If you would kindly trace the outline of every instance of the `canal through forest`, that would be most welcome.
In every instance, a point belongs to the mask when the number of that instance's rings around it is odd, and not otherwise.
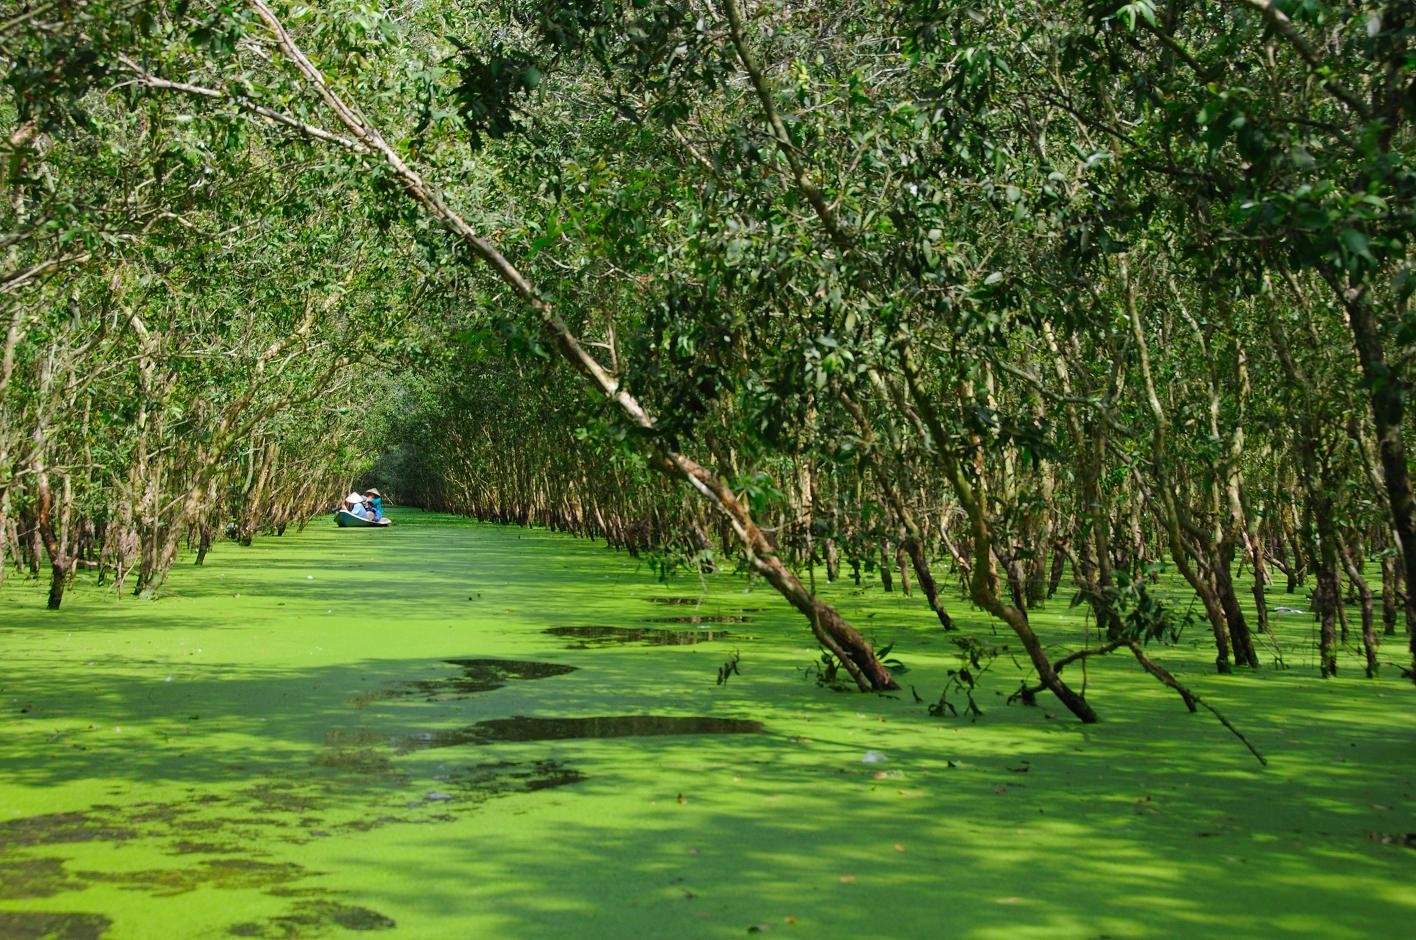
[[[81,584],[58,613],[43,610],[43,590],[13,579],[1,590],[0,937],[336,936],[374,931],[396,936],[739,936],[746,932],[937,937],[1256,935],[1321,928],[1326,936],[1372,936],[1416,915],[1409,884],[1411,809],[1409,687],[1343,677],[1341,698],[1277,672],[1222,680],[1203,673],[1204,650],[1181,647],[1164,655],[1271,754],[1263,769],[1212,720],[1186,714],[1172,697],[1119,659],[1091,666],[1088,689],[1106,721],[1083,729],[1051,705],[1005,705],[1020,677],[1005,649],[976,693],[985,714],[977,721],[930,714],[960,660],[922,602],[847,583],[823,588],[847,616],[903,662],[901,694],[872,697],[822,686],[819,653],[801,621],[768,590],[731,573],[658,578],[648,565],[567,536],[403,511],[388,530],[338,529],[321,518],[303,532],[217,547],[204,567],[180,566],[158,600],[124,598]],[[1050,636],[1083,642],[1086,625],[1063,603],[1037,617]],[[970,630],[1000,648],[1007,642],[956,599]]]

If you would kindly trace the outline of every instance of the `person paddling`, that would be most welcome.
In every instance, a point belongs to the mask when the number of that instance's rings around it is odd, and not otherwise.
[[[383,518],[382,499],[381,494],[376,488],[369,488],[364,492],[365,504],[369,512],[369,517],[374,521],[381,521]]]

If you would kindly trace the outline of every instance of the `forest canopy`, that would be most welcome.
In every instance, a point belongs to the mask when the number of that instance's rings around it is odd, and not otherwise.
[[[744,570],[782,593],[833,662],[862,690],[895,688],[889,665],[814,589],[816,576],[899,579],[954,632],[953,608],[974,604],[1017,638],[1033,669],[1020,697],[1053,694],[1083,722],[1098,714],[1060,670],[1081,656],[1116,651],[1194,704],[1191,693],[1147,653],[1193,618],[1211,639],[1218,671],[1266,666],[1268,585],[1311,586],[1325,677],[1335,670],[1350,595],[1367,670],[1413,671],[1416,553],[1408,403],[1416,345],[1411,238],[1416,203],[1416,11],[1402,2],[862,2],[514,0],[499,2],[11,0],[0,5],[0,142],[6,199],[0,209],[0,577],[44,576],[53,608],[81,570],[136,593],[157,590],[182,549],[299,526],[356,482],[376,478],[395,501],[505,522],[557,526],[680,567]],[[1060,654],[1028,614],[1069,598],[1089,612],[1104,642]],[[1147,587],[1162,567],[1184,579],[1198,601],[1192,612],[1162,602]]]

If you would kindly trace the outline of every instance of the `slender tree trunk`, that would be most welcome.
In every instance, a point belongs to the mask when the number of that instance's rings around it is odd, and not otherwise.
[[[1388,636],[1395,635],[1398,616],[1398,593],[1399,564],[1395,556],[1384,554],[1381,559],[1382,581],[1383,633]]]
[[[1352,550],[1344,546],[1342,554],[1342,562],[1347,574],[1349,582],[1357,591],[1360,607],[1362,640],[1366,663],[1366,678],[1376,678],[1378,670],[1377,645],[1374,630],[1374,602],[1373,593],[1368,583],[1362,574],[1360,565]]]
[[[1066,553],[1064,549],[1064,544],[1059,542],[1054,548],[1046,589],[1046,599],[1052,599],[1059,587],[1065,573],[1066,559]]]
[[[903,544],[897,544],[895,555],[896,566],[899,572],[902,593],[907,598],[912,596],[911,586],[909,578],[909,562],[908,553]]]

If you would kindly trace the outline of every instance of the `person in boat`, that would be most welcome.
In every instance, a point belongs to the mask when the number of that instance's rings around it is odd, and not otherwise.
[[[365,501],[364,497],[356,492],[351,492],[349,496],[345,500],[347,511],[356,517],[361,519],[368,518],[368,511],[364,505]]]
[[[383,517],[382,499],[381,494],[376,488],[368,488],[364,494],[364,503],[369,515],[369,518],[376,522],[382,521]]]

